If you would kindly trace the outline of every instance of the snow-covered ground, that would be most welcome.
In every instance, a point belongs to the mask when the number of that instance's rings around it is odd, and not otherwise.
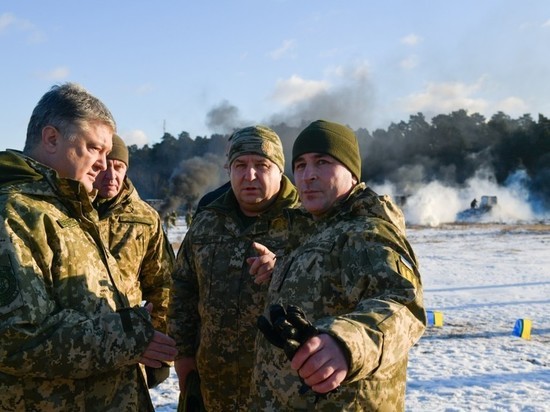
[[[430,327],[410,354],[406,407],[406,411],[550,411],[550,223],[543,224],[480,224],[476,225],[448,224],[435,227],[420,226],[408,228],[408,237],[419,258],[423,280],[426,309],[443,313],[443,327]],[[158,411],[176,411],[178,395],[177,381],[173,372],[171,377],[151,392]],[[511,335],[516,319],[528,319],[532,321],[531,340]],[[170,238],[176,244],[181,241],[185,229],[184,224],[169,231]]]
[[[444,318],[443,328],[430,327],[420,341],[411,351],[408,376],[407,411],[550,411],[550,226],[479,225],[475,226],[454,225],[431,229],[409,229],[409,238],[420,259],[424,285],[426,309],[443,312]],[[511,335],[516,319],[530,319],[532,323],[532,335],[530,341]]]

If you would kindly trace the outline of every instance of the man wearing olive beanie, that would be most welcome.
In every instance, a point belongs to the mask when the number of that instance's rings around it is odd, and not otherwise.
[[[127,147],[121,137],[115,134],[113,137],[113,144],[111,152],[107,155],[107,159],[119,160],[123,162],[128,168],[129,164],[129,152]]]
[[[292,161],[295,182],[303,208],[288,210],[287,217],[291,223],[291,251],[277,258],[267,296],[264,317],[274,321],[270,330],[263,321],[260,326],[267,339],[257,339],[251,410],[371,411],[376,410],[404,411],[408,351],[424,333],[426,321],[420,276],[414,251],[406,239],[403,214],[388,196],[379,196],[359,180],[361,172],[361,160],[355,133],[345,126],[325,120],[317,120],[303,130],[294,143]],[[281,309],[275,321],[271,309],[277,304],[282,305],[287,321],[298,329],[307,323],[303,318],[297,323],[296,312],[290,305],[299,307],[314,327],[307,330],[307,336],[289,361],[285,350],[281,350],[288,338],[279,334]]]
[[[293,146],[292,159],[293,167],[295,159],[306,153],[311,152],[322,153],[330,155],[342,163],[352,174],[359,182],[361,177],[361,158],[357,139],[353,131],[347,127],[340,124],[322,120],[317,120],[312,123],[303,130],[298,136]]]
[[[115,133],[111,152],[107,156],[107,168],[99,173],[93,185],[99,192],[93,204],[98,212],[100,220],[99,224],[102,236],[111,253],[116,259],[122,275],[122,281],[131,306],[139,306],[143,300],[152,303],[151,320],[156,329],[165,333],[167,328],[167,313],[170,278],[175,258],[174,253],[165,233],[158,212],[141,198],[127,175],[129,160],[129,151],[123,139]],[[148,387],[154,387],[169,376],[169,364],[157,369],[146,367]]]

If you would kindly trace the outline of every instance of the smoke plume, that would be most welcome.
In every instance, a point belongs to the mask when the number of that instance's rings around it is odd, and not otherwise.
[[[371,122],[371,116],[374,106],[374,91],[369,79],[367,71],[362,68],[344,70],[340,75],[340,82],[314,95],[308,99],[295,103],[280,113],[274,115],[268,120],[268,124],[277,124],[284,123],[290,126],[300,127],[312,121],[324,119],[344,124],[353,128],[368,127]]]
[[[214,107],[207,113],[206,120],[206,124],[209,129],[217,133],[230,134],[235,130],[247,126],[247,122],[241,119],[239,109],[235,106],[231,104],[226,100],[223,100],[219,105]]]
[[[227,174],[223,166],[225,161],[224,157],[207,153],[204,157],[194,157],[181,161],[177,168],[174,170],[170,179],[169,190],[169,194],[161,208],[160,215],[164,216],[171,212],[176,210],[183,205],[188,209],[192,209],[202,195],[208,191],[217,187],[227,180]]]

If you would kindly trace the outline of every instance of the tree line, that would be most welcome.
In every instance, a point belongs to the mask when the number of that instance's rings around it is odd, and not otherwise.
[[[362,180],[371,184],[392,183],[401,193],[406,194],[421,184],[438,181],[457,188],[481,172],[495,180],[498,185],[506,185],[508,179],[519,171],[524,172],[524,184],[529,194],[529,201],[541,210],[550,210],[550,120],[540,113],[536,122],[528,113],[516,119],[499,111],[488,120],[478,113],[469,114],[464,110],[458,110],[448,114],[440,114],[428,121],[422,113],[411,115],[408,120],[390,124],[387,129],[376,129],[372,133],[363,127],[356,130],[362,154]],[[174,207],[183,203],[193,206],[202,195],[227,180],[227,175],[223,168],[226,143],[229,135],[217,134],[192,139],[187,132],[181,132],[177,137],[165,132],[160,142],[140,148],[134,145],[129,147],[130,155],[129,176],[143,198],[171,199]],[[295,127],[282,123],[269,126],[281,137],[286,158],[286,173],[292,179],[290,160],[292,144],[296,136],[310,121],[306,121]]]

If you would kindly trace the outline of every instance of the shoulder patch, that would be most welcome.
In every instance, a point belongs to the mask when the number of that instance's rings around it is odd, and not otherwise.
[[[62,219],[58,220],[58,224],[63,228],[67,228],[76,226],[79,224],[77,220],[73,218],[65,218],[67,219]]]
[[[418,287],[418,280],[415,274],[413,266],[410,262],[401,255],[399,255],[399,260],[397,261],[397,265],[399,273],[406,279],[412,283],[416,287]]]

